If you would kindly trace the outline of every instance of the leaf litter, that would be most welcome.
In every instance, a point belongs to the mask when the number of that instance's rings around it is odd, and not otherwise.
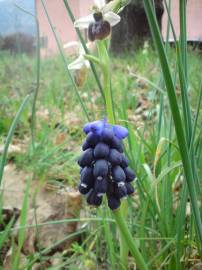
[[[81,210],[82,202],[80,194],[72,188],[64,188],[62,189],[57,186],[50,188],[45,181],[31,181],[30,185],[29,202],[29,209],[27,215],[27,226],[25,235],[25,239],[21,254],[22,263],[23,263],[25,255],[29,255],[49,247],[54,246],[50,250],[48,254],[54,255],[53,254],[67,250],[71,247],[71,243],[77,239],[75,237],[71,238],[63,242],[62,240],[69,235],[77,231],[78,221],[73,222],[57,224],[57,221],[53,224],[52,221],[56,221],[67,219],[78,218]],[[2,186],[3,188],[3,210],[5,214],[5,221],[8,221],[14,213],[20,213],[26,188],[26,180],[28,176],[32,180],[32,175],[16,169],[16,165],[9,163],[5,168]],[[9,269],[12,251],[10,247],[4,257],[4,269]],[[12,234],[17,242],[17,235],[19,224],[18,214],[17,220],[14,226],[14,230]],[[52,223],[44,226],[36,227],[36,220],[37,224],[46,223]],[[55,243],[60,242],[61,240],[61,244],[55,246]]]

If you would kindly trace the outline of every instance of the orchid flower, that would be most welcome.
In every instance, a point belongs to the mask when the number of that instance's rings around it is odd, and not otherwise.
[[[111,11],[110,11],[108,6],[105,2],[104,0],[94,0],[95,5],[93,13],[85,17],[83,17],[75,21],[74,26],[81,29],[88,29],[88,36],[91,41],[93,41],[96,39],[103,39],[109,35],[111,28],[120,22],[120,16],[115,13]]]
[[[85,58],[85,52],[83,48],[82,44],[76,41],[74,41],[64,44],[63,48],[65,49],[69,48],[74,47],[77,49],[78,49],[78,54],[79,54],[78,58],[68,65],[68,69],[71,70],[79,70],[83,68],[90,68],[90,64],[88,60],[86,59]],[[88,43],[86,44],[88,48],[90,47],[90,43]]]

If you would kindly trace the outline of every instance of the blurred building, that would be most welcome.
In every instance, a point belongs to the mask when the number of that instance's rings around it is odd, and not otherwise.
[[[64,4],[63,0],[47,0],[45,1],[48,13],[50,17],[55,30],[62,44],[77,40],[78,39],[74,28]],[[58,49],[57,45],[46,15],[40,0],[35,0],[36,7],[36,11],[40,26],[41,46],[41,53],[42,57],[49,56],[57,53]],[[187,0],[187,37],[188,41],[202,41],[202,0]],[[94,1],[92,0],[68,0],[68,2],[76,19],[89,14]],[[177,38],[179,38],[180,29],[179,18],[179,0],[171,0],[171,16]],[[164,13],[162,19],[162,34],[164,41],[166,40],[168,19],[166,8],[164,8]],[[170,42],[174,41],[171,29],[170,28],[169,35],[169,40]],[[86,35],[85,31],[83,35]]]
[[[51,19],[51,21],[60,40],[62,44],[73,41],[77,40],[77,36],[73,25],[69,17],[68,13],[62,0],[46,0],[46,5],[48,13]],[[36,0],[36,8],[37,16],[39,21],[40,29],[41,49],[41,53],[42,57],[50,56],[57,53],[58,49],[57,45],[46,15],[42,5],[41,0]],[[68,0],[68,2],[76,19],[89,14],[94,0]]]
[[[187,3],[187,40],[190,41],[197,41],[201,42],[202,40],[202,0],[188,0]],[[177,38],[179,38],[180,29],[179,16],[179,0],[171,0],[171,16],[175,31]],[[168,17],[167,14],[166,9],[163,10],[165,10],[163,15],[162,24],[162,33],[164,41],[166,40],[167,32]],[[169,41],[174,41],[173,35],[171,30],[170,28],[169,35]]]

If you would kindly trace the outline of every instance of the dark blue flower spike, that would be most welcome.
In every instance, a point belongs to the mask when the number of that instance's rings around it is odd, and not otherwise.
[[[78,162],[81,168],[80,173],[81,177],[80,178],[79,190],[81,194],[86,195],[87,193],[87,200],[88,204],[96,206],[101,205],[103,195],[107,194],[108,206],[113,210],[114,210],[121,206],[121,199],[134,193],[134,189],[131,183],[136,177],[132,169],[128,167],[129,161],[122,151],[124,150],[122,140],[128,136],[128,131],[126,128],[119,125],[112,125],[108,124],[106,119],[87,123],[83,129],[87,136],[85,141],[82,147],[83,153],[79,159]]]

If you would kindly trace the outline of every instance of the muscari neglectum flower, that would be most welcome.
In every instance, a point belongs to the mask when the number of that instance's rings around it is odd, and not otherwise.
[[[109,10],[109,5],[105,4],[105,0],[94,0],[95,5],[93,13],[85,17],[83,17],[75,21],[74,26],[79,28],[82,29],[88,29],[88,37],[90,41],[99,40],[105,39],[110,34],[111,30],[111,28],[120,22],[120,16],[113,12]]]
[[[84,153],[79,157],[78,163],[81,167],[80,174],[80,179],[79,190],[81,194],[87,195],[87,201],[89,205],[99,206],[102,202],[103,195],[106,194],[108,202],[108,206],[113,210],[118,209],[121,203],[121,199],[133,193],[134,189],[131,183],[135,178],[133,170],[128,167],[129,161],[123,153],[123,147],[122,140],[127,137],[128,131],[126,128],[118,125],[111,125],[107,123],[106,119],[102,121],[100,120],[85,124],[83,131],[88,135],[82,147]]]

